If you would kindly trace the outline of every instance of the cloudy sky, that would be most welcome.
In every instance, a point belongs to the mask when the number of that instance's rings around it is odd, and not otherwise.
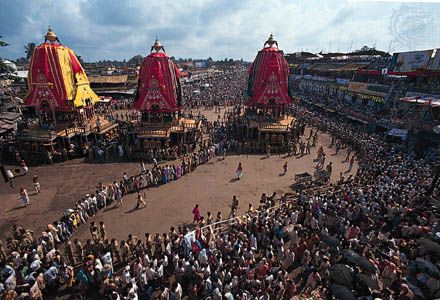
[[[435,1],[422,3],[389,1],[355,0],[167,0],[158,1],[142,0],[42,0],[35,1],[16,0],[0,0],[0,34],[11,46],[0,49],[0,57],[12,59],[24,56],[24,45],[29,42],[41,43],[49,23],[63,43],[71,48],[86,61],[105,59],[128,59],[137,54],[146,54],[157,35],[166,48],[168,55],[178,57],[206,58],[210,56],[215,59],[231,58],[251,60],[272,31],[284,52],[309,51],[343,51],[359,49],[363,45],[374,46],[381,50],[404,51],[440,47],[440,3]]]

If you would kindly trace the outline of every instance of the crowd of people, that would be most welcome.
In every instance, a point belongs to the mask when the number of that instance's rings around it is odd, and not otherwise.
[[[247,69],[238,65],[237,67],[229,68],[208,78],[198,79],[187,83],[183,86],[184,106],[189,109],[199,107],[210,107],[222,105],[229,106],[240,103],[246,86],[247,74]]]
[[[209,211],[202,217],[199,207],[193,210],[195,227],[187,226],[171,227],[168,233],[158,234],[145,233],[144,238],[129,234],[125,240],[119,241],[108,236],[104,224],[90,223],[90,239],[83,243],[70,238],[76,227],[89,221],[102,208],[109,205],[123,205],[122,197],[127,193],[133,192],[138,194],[137,209],[149,202],[141,190],[146,186],[164,184],[189,172],[198,164],[203,163],[223,151],[218,145],[210,145],[204,156],[189,156],[176,165],[160,166],[155,164],[153,169],[148,171],[142,162],[139,176],[124,175],[121,181],[106,185],[98,184],[96,192],[83,198],[58,221],[50,225],[41,236],[34,235],[32,231],[15,226],[5,244],[0,246],[0,291],[6,299],[42,299],[44,295],[65,292],[73,299],[181,299],[184,295],[191,299],[293,299],[301,297],[348,299],[432,299],[440,297],[440,233],[439,212],[432,199],[440,193],[437,185],[432,189],[434,174],[429,161],[411,152],[406,152],[401,145],[388,142],[378,135],[366,133],[362,127],[302,104],[292,109],[299,120],[313,128],[309,140],[319,132],[328,132],[332,137],[331,148],[347,151],[346,161],[352,166],[356,155],[359,167],[356,176],[345,179],[342,174],[338,183],[326,185],[321,189],[299,191],[293,194],[262,196],[256,210],[251,205],[244,216],[231,215],[226,222],[219,211],[215,220]],[[322,158],[324,151],[318,148],[318,156]],[[237,176],[242,177],[242,170],[238,167]],[[234,199],[234,207],[238,207],[238,200]]]
[[[357,118],[366,122],[373,123],[384,117],[383,112],[383,104],[378,104],[371,100],[365,100],[361,98],[353,99],[347,92],[335,89],[324,83],[320,82],[306,81],[302,81],[299,85],[301,92],[298,94],[313,103],[320,104],[331,109]]]

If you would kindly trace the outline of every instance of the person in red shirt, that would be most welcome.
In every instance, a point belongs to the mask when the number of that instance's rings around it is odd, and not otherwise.
[[[200,212],[198,204],[195,204],[197,205],[193,208],[192,212],[194,217],[193,218],[193,223],[198,223],[200,219]]]
[[[262,262],[258,268],[258,277],[260,280],[265,278],[267,273],[269,269],[269,267],[267,263],[265,257],[264,259],[263,257]]]

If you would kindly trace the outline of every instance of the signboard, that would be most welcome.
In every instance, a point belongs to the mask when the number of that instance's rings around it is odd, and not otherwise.
[[[337,78],[336,77],[336,82],[337,84],[348,85],[350,81],[349,79]]]
[[[328,82],[333,80],[330,78],[325,77],[321,76],[312,76],[312,80],[319,81],[323,81]]]
[[[372,101],[376,103],[381,103],[382,105],[385,101],[383,97],[370,95],[359,93],[356,94],[356,95],[358,98],[367,100]],[[352,94],[354,94],[353,92]]]
[[[428,68],[427,67],[430,61],[433,50],[427,50],[423,51],[417,51],[400,53],[396,53],[393,55],[392,62],[394,66],[394,71],[399,72],[409,72],[424,68]]]
[[[349,84],[348,89],[350,92],[359,93],[376,96],[382,97],[386,96],[389,90],[389,86],[381,85],[377,84],[373,84],[361,82],[355,82],[351,81]]]
[[[302,77],[307,80],[312,80],[316,81],[329,82],[333,81],[333,79],[327,77],[321,76],[305,75]]]
[[[410,97],[420,97],[431,98],[435,98],[440,99],[440,94],[427,94],[425,93],[413,92],[410,91],[405,93],[405,97],[409,98]]]
[[[406,140],[408,132],[408,130],[407,129],[403,129],[393,128],[388,131],[388,135],[392,136],[399,137],[403,140]]]
[[[434,57],[431,61],[428,68],[429,69],[433,71],[440,71],[440,49],[437,49]]]
[[[312,65],[310,64],[312,63],[303,63],[302,65],[301,63],[301,68],[307,68]]]
[[[289,78],[292,80],[299,80],[303,78],[303,76],[301,75],[289,75]]]
[[[195,67],[198,68],[206,68],[207,66],[207,65],[206,61],[199,61],[195,62]]]

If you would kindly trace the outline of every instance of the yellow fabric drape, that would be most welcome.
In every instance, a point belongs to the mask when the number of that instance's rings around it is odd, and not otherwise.
[[[59,47],[57,53],[58,53],[59,61],[61,68],[63,78],[67,97],[67,100],[72,100],[74,99],[75,89],[76,89],[74,76],[73,71],[71,66],[70,57],[68,51],[69,50],[64,47]]]
[[[76,81],[76,92],[74,100],[74,106],[76,107],[85,106],[86,104],[86,99],[90,99],[92,105],[99,101],[99,98],[93,91],[90,87],[87,77],[84,73],[78,73],[75,75]]]

